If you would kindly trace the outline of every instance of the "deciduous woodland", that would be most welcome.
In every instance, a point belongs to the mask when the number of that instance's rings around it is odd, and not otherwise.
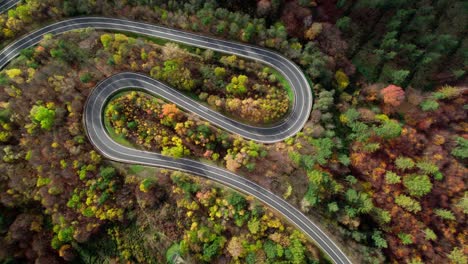
[[[281,53],[299,65],[309,79],[314,93],[314,105],[308,122],[300,133],[281,142],[270,144],[257,143],[226,132],[168,101],[139,91],[127,91],[116,95],[107,104],[104,115],[108,132],[119,143],[177,158],[186,157],[218,165],[252,180],[287,200],[324,228],[356,263],[467,263],[468,168],[468,141],[466,69],[467,53],[466,26],[468,5],[463,1],[434,0],[402,1],[320,1],[196,1],[80,1],[28,0],[0,16],[0,48],[23,34],[51,22],[79,15],[101,15],[138,20],[265,47]],[[87,29],[58,36],[46,36],[38,45],[25,50],[0,73],[0,260],[7,263],[35,262],[39,263],[84,262],[174,263],[178,260],[199,263],[326,263],[326,257],[298,231],[256,200],[202,179],[179,172],[116,163],[105,159],[95,151],[87,139],[82,122],[83,106],[88,95],[99,81],[122,71],[140,72],[169,85],[221,113],[246,123],[267,126],[282,120],[287,115],[292,97],[284,77],[265,65],[231,55],[136,35]]]

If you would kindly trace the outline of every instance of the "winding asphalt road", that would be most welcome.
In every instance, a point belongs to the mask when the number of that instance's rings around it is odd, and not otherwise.
[[[4,1],[0,1],[0,14],[5,12],[9,9],[13,7],[19,3],[21,1],[19,0],[2,0]]]
[[[190,45],[232,54],[256,60],[271,66],[283,74],[292,87],[294,94],[294,101],[289,115],[283,122],[271,127],[257,127],[249,126],[228,118],[203,106],[164,84],[144,75],[126,72],[115,75],[103,81],[95,87],[88,98],[84,111],[84,122],[89,139],[95,148],[104,156],[112,160],[129,163],[168,168],[183,171],[213,180],[255,197],[280,213],[312,239],[323,249],[335,263],[352,263],[335,243],[317,226],[310,219],[289,203],[262,187],[240,176],[221,168],[188,159],[175,159],[155,153],[125,147],[112,140],[106,131],[103,120],[103,111],[108,100],[116,93],[125,89],[138,89],[164,98],[175,103],[185,109],[196,113],[211,123],[231,132],[236,133],[246,138],[267,143],[280,141],[299,132],[307,120],[312,106],[312,94],[307,81],[301,70],[293,63],[278,53],[248,45],[221,40],[148,24],[118,19],[95,17],[79,17],[55,23],[28,34],[8,46],[0,52],[0,70],[19,54],[20,50],[36,45],[46,34],[59,34],[72,30],[91,27],[96,29],[126,31],[165,39]]]
[[[294,93],[294,100],[289,115],[279,124],[269,127],[254,127],[228,118],[199,104],[192,100],[189,107],[184,109],[199,113],[210,122],[230,132],[238,134],[245,138],[265,143],[277,142],[294,135],[301,130],[308,118],[312,104],[312,97],[311,90],[306,78],[298,66],[279,54],[268,50],[248,45],[221,40],[207,37],[149,24],[119,19],[96,17],[81,17],[62,21],[55,23],[28,34],[6,47],[0,54],[0,69],[23,49],[37,44],[45,34],[58,34],[77,29],[91,28],[124,31],[171,40],[189,45],[237,55],[259,61],[279,71],[289,82]]]

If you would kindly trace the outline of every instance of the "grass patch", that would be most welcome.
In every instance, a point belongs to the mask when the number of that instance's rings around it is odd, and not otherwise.
[[[135,147],[131,142],[126,139],[124,135],[120,134],[117,134],[111,124],[110,121],[106,115],[104,115],[104,122],[105,128],[110,137],[116,142],[124,146],[129,147],[135,148]],[[118,97],[122,95],[122,93],[118,93],[111,98],[107,104],[104,110],[104,112],[106,112],[108,108],[109,102],[110,102]]]
[[[291,107],[294,101],[294,94],[291,87],[289,83],[283,75],[276,70],[272,68],[270,68],[271,72],[277,79],[280,84],[281,82],[281,84],[286,91],[288,96],[289,102],[289,104]]]
[[[175,257],[175,256],[180,255],[180,245],[178,243],[174,243],[174,244],[170,246],[170,247],[166,252],[166,262],[170,264],[171,264],[175,263],[173,261]]]
[[[129,168],[129,170],[131,173],[138,174],[138,173],[144,171],[142,170],[146,170],[144,169],[146,168],[141,165],[130,165]]]
[[[193,54],[198,55],[197,53],[197,49],[201,51],[202,53],[205,49],[192,46],[179,42],[150,36],[142,34],[140,34],[124,31],[109,31],[115,33],[120,33],[133,38],[138,39],[138,38],[147,40],[148,41],[155,43],[155,44],[163,46],[168,43],[174,43],[178,45],[179,45],[179,47],[184,49]]]
[[[107,117],[104,117],[104,119],[105,127],[109,135],[113,140],[122,145],[127,147],[131,147],[134,148],[133,144],[127,140],[124,136],[125,135],[120,135],[116,133],[115,132]]]

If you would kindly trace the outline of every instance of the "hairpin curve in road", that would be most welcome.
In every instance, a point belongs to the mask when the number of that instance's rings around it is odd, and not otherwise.
[[[205,107],[162,83],[142,74],[127,72],[115,75],[103,81],[94,88],[86,102],[83,117],[87,134],[94,147],[105,157],[120,162],[175,169],[198,175],[218,182],[252,196],[258,199],[277,211],[314,241],[336,263],[352,263],[335,243],[313,222],[295,207],[266,189],[240,176],[221,168],[188,159],[175,159],[155,153],[125,147],[112,140],[107,133],[103,123],[103,111],[106,103],[115,93],[124,89],[139,89],[165,98],[177,104],[188,111],[192,111],[219,127],[248,139],[266,143],[278,142],[294,135],[301,130],[308,118],[312,107],[312,95],[310,87],[306,78],[298,66],[278,53],[266,49],[239,43],[227,41],[154,25],[120,19],[99,17],[80,17],[57,22],[27,34],[9,45],[0,52],[0,70],[4,67],[24,49],[36,45],[47,34],[59,34],[78,29],[90,28],[130,32],[169,40],[194,46],[232,54],[258,61],[276,69],[287,79],[294,93],[294,99],[290,113],[283,121],[276,125],[269,127],[254,127],[228,118],[212,110]]]

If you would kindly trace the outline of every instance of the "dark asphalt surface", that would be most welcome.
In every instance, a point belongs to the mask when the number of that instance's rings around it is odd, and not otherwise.
[[[213,124],[226,130],[252,140],[267,143],[277,142],[294,135],[301,130],[308,118],[312,105],[312,94],[307,81],[301,70],[293,63],[280,54],[264,49],[248,45],[211,38],[153,25],[125,20],[99,17],[79,17],[55,23],[28,34],[8,46],[0,52],[0,70],[19,54],[20,50],[36,45],[46,34],[58,34],[77,29],[90,28],[131,32],[170,40],[193,46],[210,49],[256,60],[273,67],[286,77],[293,90],[295,97],[290,115],[282,122],[272,127],[255,127],[243,124],[228,118],[203,106],[174,89],[144,75],[133,73],[123,73],[115,75],[103,81],[91,92],[84,109],[84,123],[90,141],[101,154],[109,159],[126,163],[138,164],[168,168],[187,172],[211,179],[255,197],[280,213],[312,239],[324,250],[335,263],[351,263],[338,246],[317,226],[307,217],[289,203],[257,184],[224,169],[189,159],[174,159],[154,153],[128,148],[117,143],[110,138],[104,126],[103,119],[103,112],[106,102],[117,92],[123,89],[136,88],[161,97],[173,102],[188,111],[194,112]]]
[[[0,1],[0,14],[5,12],[9,9],[13,7],[21,1],[18,0],[4,0]]]

